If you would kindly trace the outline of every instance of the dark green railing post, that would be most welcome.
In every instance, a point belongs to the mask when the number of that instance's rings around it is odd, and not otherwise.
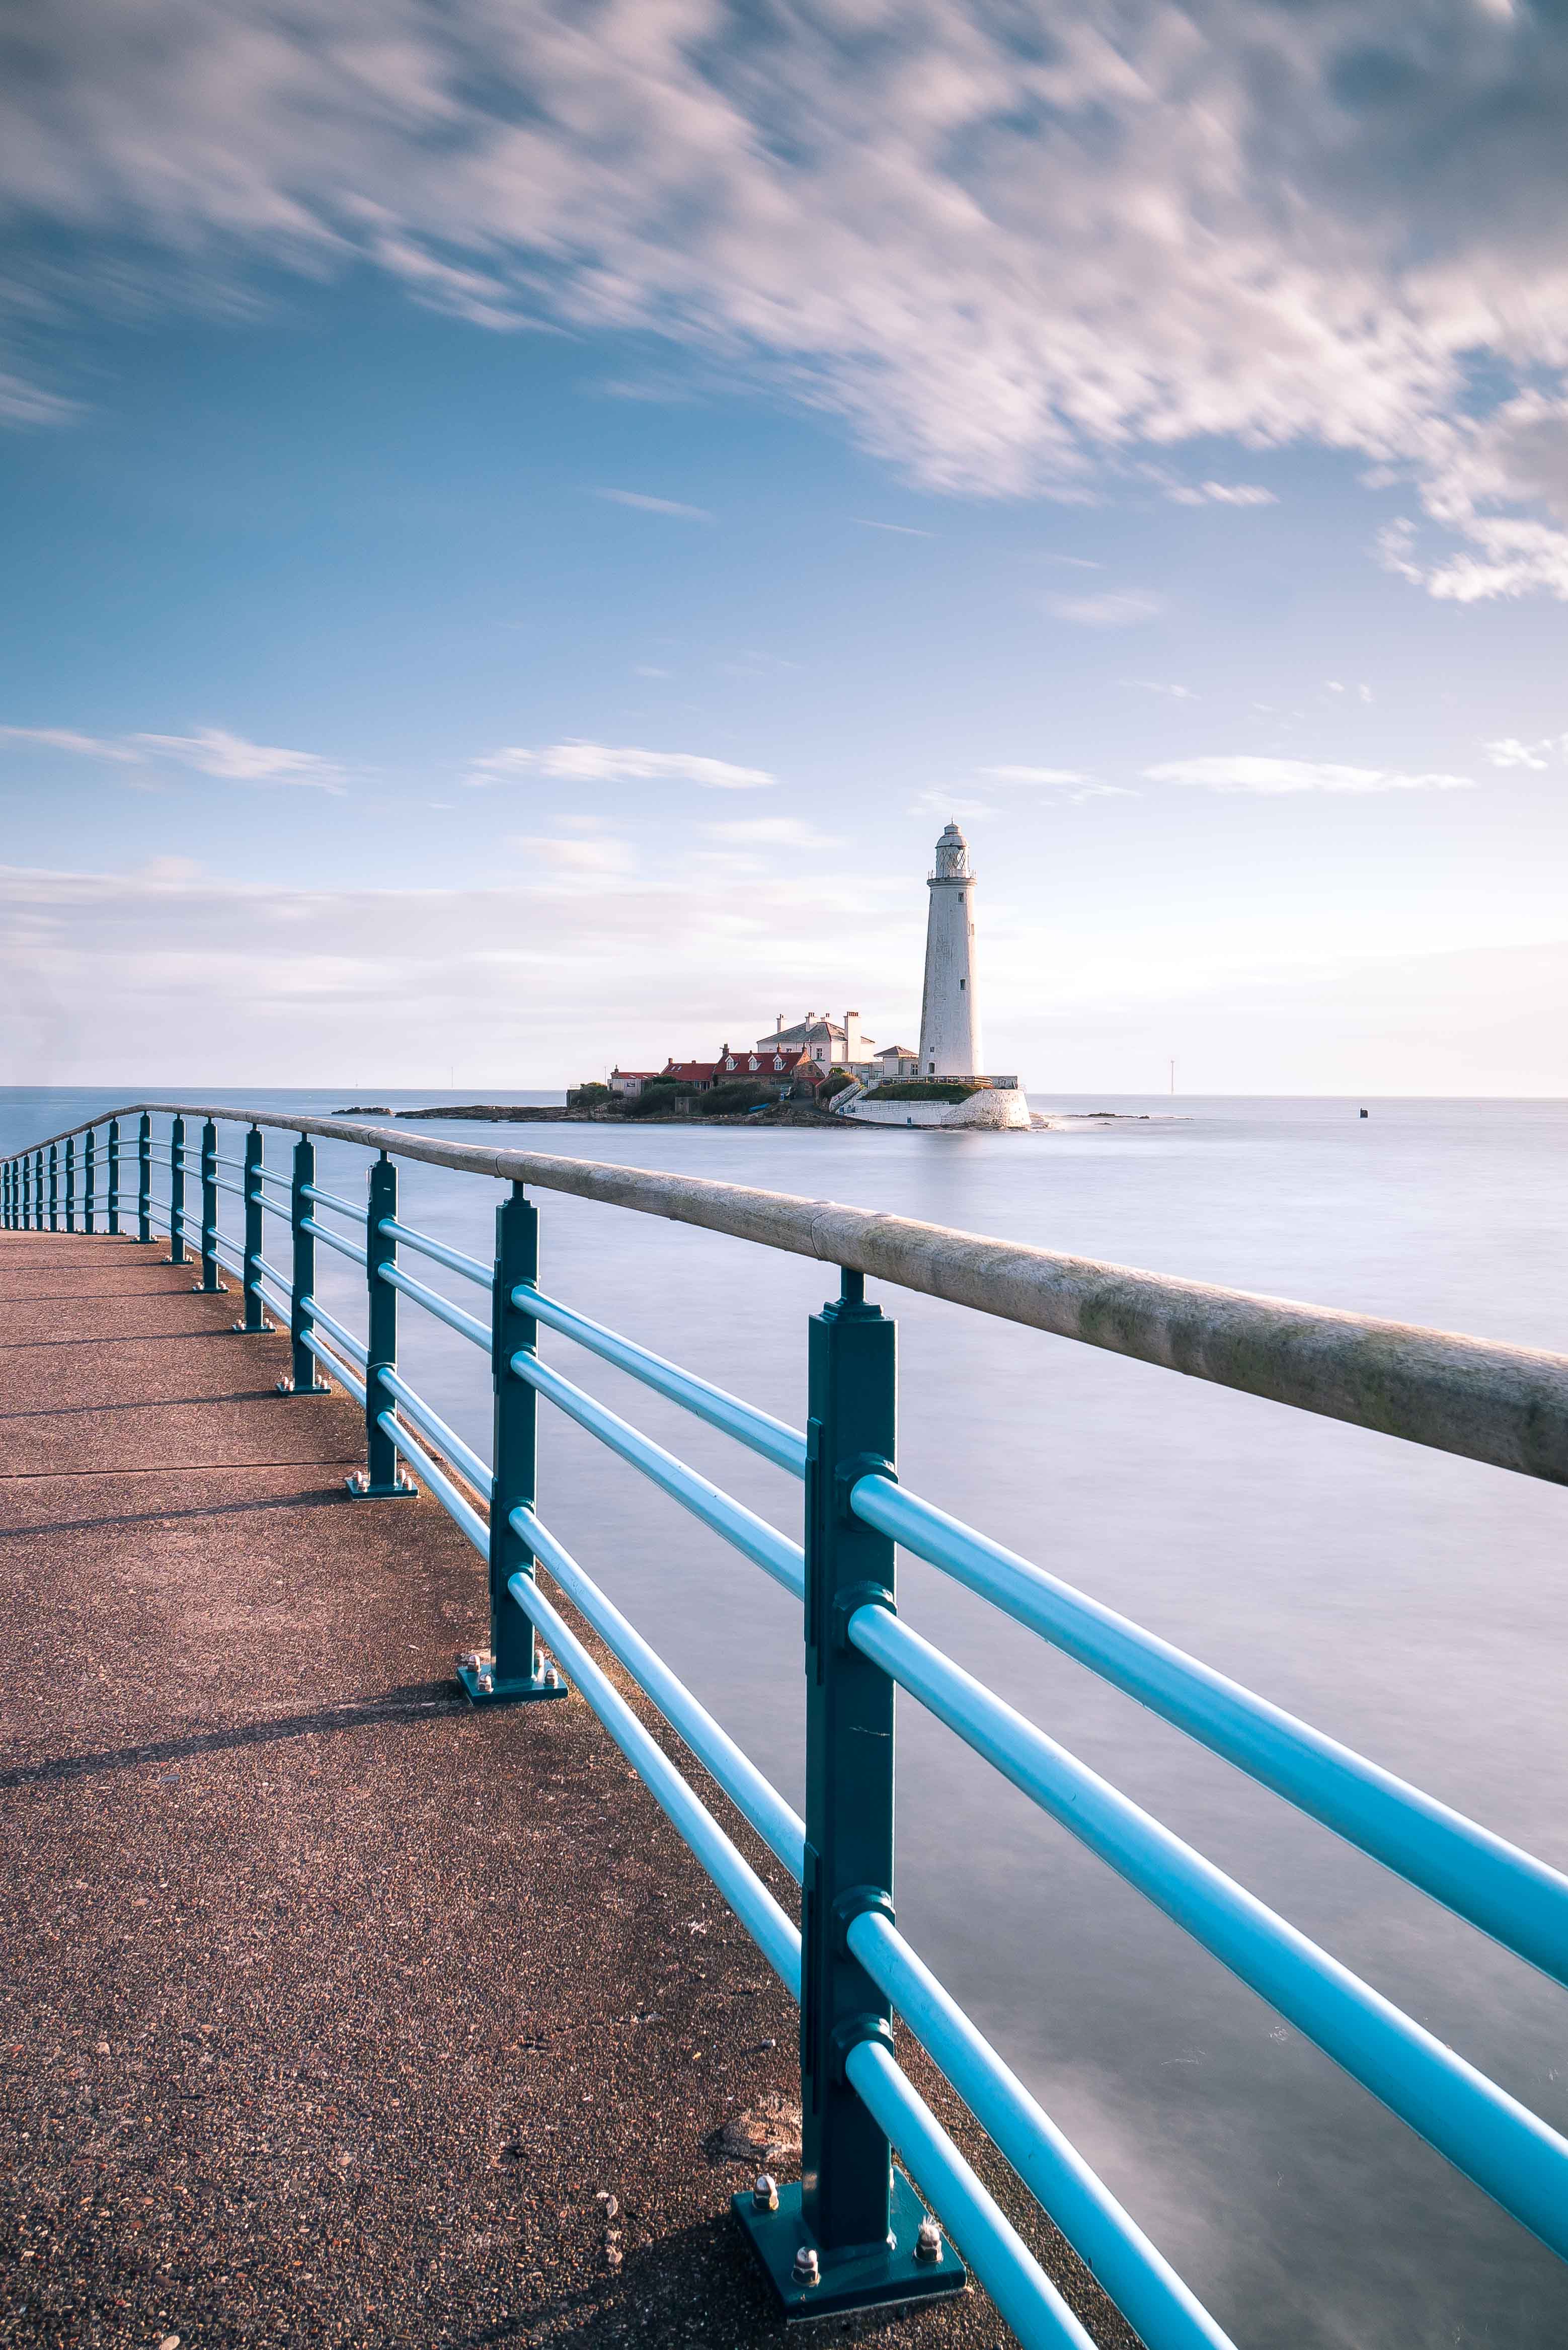
[[[84,1169],[83,1217],[83,1230],[89,1235],[95,1233],[95,1204],[96,1142],[95,1130],[89,1127],[85,1136],[83,1157]]]
[[[865,1295],[862,1276],[845,1272],[840,1295],[810,1322],[805,1523],[806,1826],[803,1908],[801,2042],[803,2147],[801,2184],[775,2187],[776,2203],[746,2192],[734,2204],[791,2316],[826,2314],[961,2287],[963,2269],[949,2249],[940,2262],[917,2258],[916,2236],[926,2213],[919,2196],[893,2168],[889,2141],[846,2077],[846,2056],[859,2042],[875,2036],[892,2049],[891,2003],[849,1952],[846,1937],[853,1918],[869,1908],[892,1917],[894,1812],[894,1688],[888,1676],[847,1643],[848,1618],[864,1604],[894,1605],[894,1544],[854,1517],[847,1503],[855,1482],[872,1469],[891,1476],[896,1438],[896,1327]]]
[[[509,1520],[513,1510],[536,1506],[537,1399],[535,1388],[510,1368],[514,1355],[535,1352],[537,1321],[514,1303],[514,1291],[536,1284],[538,1269],[538,1214],[520,1184],[513,1184],[509,1197],[497,1208],[492,1331],[493,1475],[490,1502],[490,1648],[477,1666],[460,1665],[459,1677],[471,1700],[477,1704],[505,1704],[567,1694],[560,1674],[541,1669],[532,1622],[508,1594],[508,1582],[518,1573],[533,1576],[535,1558]]]
[[[10,1159],[5,1162],[3,1180],[3,1218],[5,1230],[13,1229],[13,1182],[14,1164]]]
[[[202,1269],[201,1290],[209,1293],[221,1293],[227,1287],[221,1277],[215,1249],[218,1206],[217,1173],[217,1131],[215,1122],[210,1118],[203,1123],[200,1153],[201,1215],[200,1250]]]
[[[183,1211],[185,1172],[184,1122],[181,1116],[172,1118],[170,1142],[171,1219],[171,1253],[166,1262],[177,1265],[186,1263],[183,1235]]]
[[[120,1139],[119,1119],[110,1119],[108,1129],[107,1229],[110,1236],[118,1236],[119,1232],[120,1179]]]
[[[295,1147],[291,1194],[292,1257],[291,1274],[291,1375],[277,1383],[277,1392],[302,1395],[326,1395],[331,1389],[304,1339],[312,1327],[316,1271],[315,1236],[304,1228],[313,1211],[313,1203],[305,1194],[316,1182],[315,1144],[307,1135],[301,1135]]]
[[[393,1498],[414,1493],[415,1486],[404,1477],[393,1440],[379,1424],[381,1414],[395,1409],[395,1399],[382,1384],[381,1371],[396,1368],[397,1293],[390,1284],[380,1277],[380,1266],[396,1263],[396,1240],[380,1230],[381,1222],[397,1217],[398,1178],[394,1164],[384,1154],[370,1167],[366,1232],[368,1301],[368,1364],[366,1378],[367,1469],[348,1481],[350,1491],[361,1498]]]
[[[274,1326],[266,1321],[261,1287],[263,1243],[263,1214],[261,1180],[264,1163],[264,1144],[260,1129],[253,1126],[246,1135],[243,1184],[244,1199],[244,1312],[242,1320],[233,1325],[236,1333],[251,1335],[270,1331]]]
[[[137,1151],[138,1160],[138,1196],[137,1200],[138,1242],[142,1244],[150,1243],[151,1239],[151,1117],[149,1113],[141,1113],[139,1121]]]
[[[41,1147],[35,1155],[34,1174],[35,1228],[41,1231],[45,1228],[44,1180],[44,1156]]]
[[[59,1178],[57,1144],[50,1143],[49,1150],[48,1229],[53,1232],[59,1229]]]
[[[65,1171],[65,1229],[68,1233],[76,1231],[75,1136],[67,1136],[65,1140],[64,1164]]]

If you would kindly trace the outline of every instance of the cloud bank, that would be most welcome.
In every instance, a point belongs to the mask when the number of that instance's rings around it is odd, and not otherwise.
[[[133,10],[58,0],[10,16],[0,59],[0,196],[15,250],[36,256],[13,290],[17,332],[71,296],[144,302],[157,289],[226,287],[261,265],[325,274],[369,260],[421,302],[494,331],[542,324],[647,329],[769,372],[929,486],[985,493],[1090,492],[1104,471],[1221,436],[1259,451],[1303,441],[1369,460],[1382,481],[1409,481],[1416,509],[1383,537],[1382,560],[1434,596],[1460,600],[1568,590],[1568,16],[1560,9],[1458,0],[1324,0],[1308,10],[1249,0],[826,0],[812,10],[753,11],[735,0],[456,1],[438,11],[403,0],[141,0]],[[19,421],[64,415],[60,395],[10,374],[5,400]],[[1256,503],[1260,487],[1204,480],[1195,497]]]

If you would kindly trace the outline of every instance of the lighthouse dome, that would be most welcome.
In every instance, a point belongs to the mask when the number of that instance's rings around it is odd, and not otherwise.
[[[956,879],[968,877],[970,873],[967,843],[956,822],[949,821],[936,845],[934,879]]]

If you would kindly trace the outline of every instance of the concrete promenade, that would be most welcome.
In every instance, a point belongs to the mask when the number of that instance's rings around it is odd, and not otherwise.
[[[5,1232],[0,1254],[0,2343],[126,2345],[644,2344],[731,2350],[785,2334],[726,2207],[771,2136],[774,2170],[794,2175],[795,2010],[581,1700],[476,1716],[456,1697],[452,1657],[484,1634],[483,1566],[435,1503],[352,1503],[342,1481],[363,1460],[362,1419],[349,1400],[278,1399],[286,1340],[233,1335],[236,1296],[192,1294],[193,1273],[126,1240]],[[992,2346],[1005,2336],[982,2294],[922,2314],[826,2324],[810,2336]],[[1106,2350],[1134,2342],[1060,2242],[1037,2223],[1024,2230]],[[704,1779],[701,1791],[793,1913],[793,1888]],[[951,2127],[957,2106],[917,2062],[911,2074]],[[1022,2201],[991,2159],[983,2174],[1016,2218]]]

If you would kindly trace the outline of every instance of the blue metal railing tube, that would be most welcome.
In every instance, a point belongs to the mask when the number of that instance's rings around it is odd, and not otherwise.
[[[899,1486],[871,1475],[856,1487],[853,1509],[905,1548],[935,1565],[1065,1653],[1380,1861],[1561,1982],[1568,1985],[1568,1878],[1495,1835]]]
[[[119,1234],[120,1191],[120,1122],[116,1118],[109,1121],[108,1132],[107,1157],[107,1229],[111,1237]]]
[[[366,1399],[367,1469],[362,1477],[350,1481],[350,1490],[365,1498],[392,1498],[412,1493],[415,1489],[402,1475],[396,1445],[381,1423],[381,1416],[393,1410],[396,1400],[380,1378],[382,1369],[397,1367],[397,1294],[390,1283],[381,1278],[381,1266],[395,1263],[397,1242],[381,1229],[382,1220],[397,1217],[397,1167],[383,1154],[369,1169],[366,1236],[368,1319]]]
[[[208,1293],[223,1292],[226,1285],[222,1280],[214,1246],[218,1209],[217,1188],[217,1131],[215,1122],[210,1118],[204,1121],[202,1135],[200,1164],[202,1200],[202,1229],[201,1237],[202,1290]]]
[[[170,1142],[171,1196],[170,1204],[170,1255],[166,1262],[177,1265],[186,1262],[183,1234],[185,1171],[184,1119],[176,1114],[171,1121]]]
[[[536,1503],[538,1400],[534,1388],[511,1367],[514,1354],[535,1355],[537,1323],[516,1306],[513,1293],[520,1284],[535,1283],[538,1270],[538,1213],[516,1183],[496,1211],[494,1269],[492,1292],[493,1462],[488,1542],[490,1633],[488,1668],[462,1668],[461,1677],[471,1699],[477,1703],[510,1703],[566,1693],[558,1675],[546,1679],[538,1657],[533,1617],[514,1602],[508,1588],[514,1577],[534,1578],[535,1558],[513,1521],[514,1512],[532,1513]]]
[[[96,1131],[89,1127],[85,1137],[83,1158],[84,1173],[83,1203],[84,1213],[83,1231],[89,1235],[95,1233],[96,1195]]]
[[[137,1213],[139,1244],[149,1244],[151,1239],[151,1124],[150,1113],[140,1115],[137,1144],[138,1175]]]
[[[289,1315],[289,1377],[276,1383],[279,1396],[329,1396],[332,1389],[315,1367],[315,1350],[310,1345],[310,1332],[315,1325],[315,1233],[306,1229],[310,1223],[310,1200],[306,1195],[315,1183],[315,1141],[303,1134],[294,1147],[294,1181],[289,1189],[289,1223],[294,1232],[294,1271]]]
[[[253,1125],[247,1132],[244,1148],[244,1318],[234,1326],[237,1333],[254,1335],[269,1330],[260,1284],[264,1266],[262,1211],[260,1185],[263,1170],[264,1147],[261,1130]]]

